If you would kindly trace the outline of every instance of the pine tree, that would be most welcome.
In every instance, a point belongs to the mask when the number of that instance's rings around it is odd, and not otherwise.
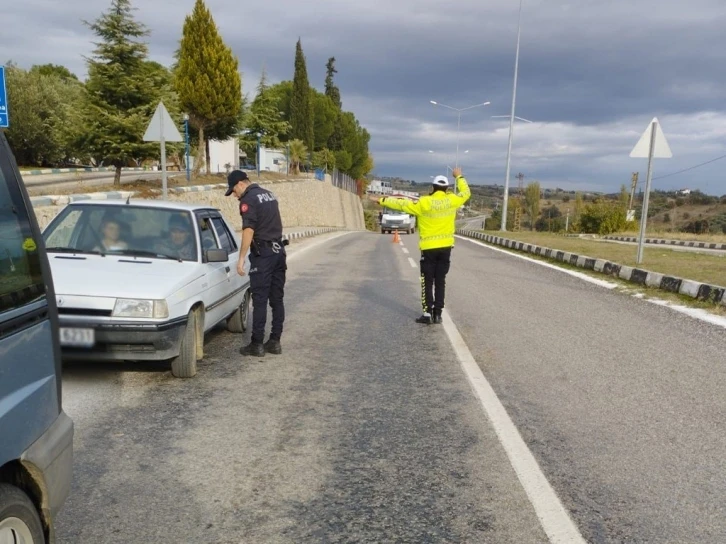
[[[179,96],[181,109],[189,114],[189,123],[198,130],[198,150],[195,171],[199,173],[205,157],[207,140],[205,131],[213,132],[216,137],[228,136],[236,133],[241,115],[242,107],[241,77],[238,71],[238,60],[222,40],[210,12],[202,0],[196,0],[192,14],[186,17],[179,49],[177,53],[177,67],[175,73],[175,85]],[[211,166],[207,163],[207,174]]]
[[[295,65],[295,69],[293,83],[293,91],[291,99],[290,109],[291,135],[293,139],[298,139],[302,140],[308,150],[312,150],[314,145],[314,113],[312,101],[312,93],[309,84],[306,67],[306,63],[300,40],[299,39],[296,46]]]
[[[338,88],[334,83],[333,79],[334,75],[337,71],[335,68],[335,57],[330,57],[326,65],[325,95],[327,95],[333,102],[340,111],[342,109],[342,105],[340,92]]]
[[[244,137],[249,142],[253,141],[256,145],[256,138],[255,133],[261,133],[261,144],[269,148],[279,148],[281,144],[281,136],[286,135],[289,130],[289,123],[283,120],[276,96],[271,93],[267,80],[266,71],[263,69],[260,81],[257,88],[257,94],[251,106],[245,124],[250,133]]]
[[[88,61],[88,78],[85,88],[83,115],[85,133],[82,144],[89,154],[97,160],[107,161],[116,167],[114,184],[120,184],[121,168],[131,161],[146,158],[154,153],[155,144],[143,141],[143,134],[157,104],[159,96],[157,90],[147,82],[148,71],[146,65],[148,51],[147,46],[141,39],[148,35],[148,29],[133,18],[130,0],[112,0],[110,8],[93,23],[86,23],[101,40],[97,43],[92,57]]]

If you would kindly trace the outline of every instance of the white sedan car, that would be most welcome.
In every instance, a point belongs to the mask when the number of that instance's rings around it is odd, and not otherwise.
[[[246,331],[251,300],[248,276],[239,276],[236,270],[240,240],[218,210],[207,206],[148,200],[120,201],[80,201],[71,203],[48,225],[43,234],[50,261],[59,310],[61,346],[64,359],[109,360],[171,360],[172,373],[178,377],[191,377],[196,374],[197,362],[203,357],[204,333],[224,321],[230,331],[240,333]]]

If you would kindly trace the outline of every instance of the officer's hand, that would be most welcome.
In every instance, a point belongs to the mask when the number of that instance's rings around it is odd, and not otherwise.
[[[381,197],[376,195],[369,195],[369,200],[373,201],[374,202],[378,203]]]
[[[461,168],[457,168],[454,168],[452,173],[453,173],[454,178],[457,178],[462,175],[462,171]]]
[[[237,271],[240,276],[245,276],[246,274],[244,268],[244,261],[240,260],[239,260],[237,264]]]

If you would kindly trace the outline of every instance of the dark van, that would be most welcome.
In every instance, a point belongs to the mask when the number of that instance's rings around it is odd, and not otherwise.
[[[38,225],[12,154],[4,134],[0,129],[0,542],[23,543],[48,543],[54,541],[53,522],[70,491],[73,459],[72,450],[73,422],[63,411],[61,401],[61,363],[57,311],[50,269]]]

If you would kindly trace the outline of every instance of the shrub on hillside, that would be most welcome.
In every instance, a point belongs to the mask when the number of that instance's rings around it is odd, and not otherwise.
[[[681,228],[682,232],[697,234],[706,234],[710,232],[710,228],[709,221],[704,219],[698,219],[700,220],[693,221]]]
[[[585,233],[604,235],[627,230],[634,228],[634,223],[627,221],[626,211],[619,202],[615,202],[602,200],[597,200],[592,204],[588,204],[585,208],[578,222],[580,232]]]

